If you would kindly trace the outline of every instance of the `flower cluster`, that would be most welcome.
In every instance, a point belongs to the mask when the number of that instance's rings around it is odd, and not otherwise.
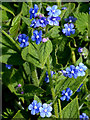
[[[33,101],[28,107],[29,110],[31,110],[31,114],[34,115],[39,113],[40,111],[40,115],[43,119],[46,115],[46,117],[50,117],[52,114],[51,115],[52,107],[51,108],[50,104],[48,104],[44,103],[43,105],[39,102],[38,104],[36,100],[33,100]]]
[[[88,56],[88,49],[85,47],[81,48],[80,46],[78,49],[78,51],[84,58],[85,60]]]
[[[48,22],[48,24],[54,26],[52,25],[59,26],[59,20],[62,19],[58,16],[62,13],[61,12],[58,8],[57,10],[57,5],[55,5],[51,7],[49,5],[46,9],[48,12],[49,17],[47,18]]]
[[[69,16],[69,18],[67,18],[63,19],[67,22],[69,23],[64,24],[64,27],[66,28],[62,29],[63,34],[67,35],[65,36],[70,36],[70,35],[75,33],[74,24],[71,22],[74,22],[78,19],[73,17],[74,16]]]
[[[89,120],[89,117],[85,114],[87,113],[81,113],[83,114],[79,116],[80,120]]]
[[[46,76],[45,79],[46,83],[49,83],[49,79],[48,72],[46,72]],[[52,77],[54,76],[52,75],[56,73],[53,71],[51,71],[51,77]]]
[[[87,68],[83,63],[79,63],[79,65],[75,67],[74,65],[70,65],[70,67],[68,67],[67,66],[66,71],[64,71],[62,70],[63,75],[66,77],[68,76],[70,78],[74,77],[75,79],[79,76],[85,76],[85,72]]]
[[[66,98],[67,101],[69,101],[71,94],[72,96],[73,91],[71,90],[69,89],[71,88],[67,88],[65,92],[65,90],[62,91],[62,97],[60,98],[63,102]]]
[[[27,36],[25,35],[27,34],[21,34],[18,36],[18,40],[20,44],[21,42],[20,47],[24,48],[22,47],[25,47],[29,45],[28,39],[29,41],[29,37]]]

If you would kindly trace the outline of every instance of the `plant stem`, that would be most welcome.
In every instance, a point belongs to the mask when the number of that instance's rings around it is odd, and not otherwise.
[[[59,107],[59,114],[60,118],[62,118],[62,114],[61,107],[61,103],[60,99],[58,99]]]
[[[72,56],[72,63],[75,64],[76,63],[76,59],[75,52],[73,50],[71,54]]]
[[[55,96],[55,91],[53,85],[52,79],[51,76],[50,67],[49,56],[47,59],[47,65],[49,78],[50,83],[49,81],[50,84],[52,96],[53,100],[55,99],[56,95]],[[58,111],[57,100],[54,104],[54,112],[56,117],[58,118]]]
[[[39,83],[37,75],[36,67],[32,64],[30,66],[31,70],[31,74],[33,82],[34,85],[39,86]]]

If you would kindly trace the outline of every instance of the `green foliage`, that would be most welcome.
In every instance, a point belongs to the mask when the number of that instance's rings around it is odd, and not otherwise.
[[[72,119],[77,118],[79,118],[79,111],[78,102],[78,98],[76,98],[72,100],[62,111],[62,117],[65,118],[70,118],[68,119],[72,118],[70,119],[74,118]]]
[[[88,29],[88,14],[86,12],[86,14],[82,12],[83,13],[74,14],[74,15],[77,19],[76,24],[76,28],[77,28],[79,32],[81,32],[82,35],[85,31],[86,30]]]
[[[42,43],[38,45],[34,44],[35,43],[29,44],[29,46],[23,49],[21,54],[23,59],[26,61],[27,61],[33,64],[38,67],[43,68],[46,62],[47,58],[50,54],[52,51],[52,44],[50,40],[48,41],[44,44]]]

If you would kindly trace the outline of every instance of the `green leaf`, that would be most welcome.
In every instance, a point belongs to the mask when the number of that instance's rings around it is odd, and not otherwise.
[[[75,3],[68,3],[67,11],[66,12],[64,17],[66,18],[72,13],[75,8]]]
[[[81,61],[82,64],[82,57],[81,55],[77,61],[76,60],[75,66],[78,66]]]
[[[10,34],[13,38],[17,36],[19,28],[20,28],[20,26],[21,14],[19,14],[15,17],[14,18],[11,25],[12,26],[9,31],[10,31]]]
[[[32,19],[31,21],[30,18],[27,18],[22,16],[22,20],[26,23],[26,25],[30,26],[31,24]]]
[[[29,46],[23,49],[21,54],[23,59],[26,61],[30,62],[36,66],[36,67],[43,68],[46,62],[47,58],[50,54],[52,51],[52,44],[50,40],[49,40],[45,43],[40,43],[38,46],[36,43],[32,43],[32,45],[30,42]]]
[[[0,4],[0,8],[1,8],[10,13],[14,16],[16,15],[11,11],[11,10],[4,6]]]
[[[24,110],[18,110],[18,111],[13,118],[14,119],[22,119],[23,117],[24,120],[28,120],[29,118],[29,114]]]
[[[18,52],[20,52],[20,48],[21,49],[17,44],[12,38],[11,36],[4,31],[2,30],[3,35],[2,33],[2,39],[0,39],[0,42],[5,45]],[[1,37],[1,36],[0,35],[0,37]]]
[[[51,35],[52,38],[56,38],[60,36],[59,32],[60,32],[59,28],[60,30],[60,26],[54,26],[54,27],[50,29],[46,35],[46,37],[50,37]]]
[[[88,13],[86,13],[86,14],[82,12],[83,13],[77,13],[79,14],[74,13],[74,16],[77,18],[76,23],[76,27],[79,32],[81,32],[82,35],[84,33],[87,28],[88,30]]]
[[[2,46],[2,55],[0,57],[0,62],[2,63],[14,65],[21,65],[25,62],[24,61],[19,53],[14,51],[14,50],[7,48],[9,47],[4,46],[3,48]],[[19,62],[18,63],[18,61],[19,61]]]
[[[62,118],[73,118],[71,119],[75,118],[79,118],[79,109],[78,102],[78,98],[73,99],[65,108],[64,106],[64,109],[62,111]]]
[[[22,7],[22,12],[23,16],[27,15],[28,12],[27,5],[24,1]]]
[[[66,90],[66,88],[70,88],[73,92],[73,95],[75,93],[83,81],[85,81],[87,76],[87,72],[86,75],[83,77],[79,76],[81,77],[77,77],[77,79],[71,78],[70,78],[66,79],[68,78],[60,80],[60,82],[56,85],[55,90],[58,95],[60,92],[60,97],[61,95],[60,91],[61,93],[62,90]]]
[[[34,100],[36,100],[39,104],[39,102],[42,103],[40,99],[37,95],[34,95]]]

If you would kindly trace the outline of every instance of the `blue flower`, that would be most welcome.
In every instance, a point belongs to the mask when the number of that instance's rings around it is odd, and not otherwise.
[[[66,78],[68,76],[66,71],[65,70],[61,70],[61,71]]]
[[[38,10],[39,9],[37,5],[35,3],[34,8],[34,9],[32,8],[31,7],[29,11],[30,15],[30,19],[37,17],[36,16],[36,14]]]
[[[49,83],[49,79],[48,72],[46,72],[46,76],[45,79],[46,83]],[[51,77],[52,77],[54,76],[52,75],[56,73],[53,71],[51,71]]]
[[[42,31],[40,30],[39,32],[36,30],[33,31],[33,36],[31,37],[32,41],[35,41],[36,39],[36,44],[40,44],[40,43],[42,40]]]
[[[57,5],[55,5],[51,7],[49,6],[45,9],[50,12],[47,14],[50,16],[56,17],[60,15],[61,14],[61,10],[57,9]]]
[[[10,65],[6,64],[6,66],[5,64],[6,68],[11,69],[11,66],[13,65]]]
[[[71,22],[69,23],[74,22],[78,19],[73,17],[74,16],[69,16],[69,18],[67,18],[63,19],[67,22]]]
[[[80,120],[89,120],[89,117],[85,114],[87,113],[81,113],[83,114],[79,116]]]
[[[79,53],[82,53],[83,52],[83,48],[79,47],[78,50]]]
[[[62,11],[63,10],[67,9],[67,7],[62,7]]]
[[[59,20],[62,18],[58,17],[48,17],[47,20],[48,20],[48,24],[54,26],[52,25],[59,26]]]
[[[37,25],[43,27],[44,27],[48,24],[47,23],[46,17],[40,17],[42,18],[38,20]]]
[[[69,67],[66,68],[67,76],[70,78],[74,77],[76,79],[78,75],[78,71],[74,65],[70,65],[70,69]]]
[[[51,115],[52,107],[48,104],[44,103],[42,107],[40,107],[40,115],[43,119],[46,115],[46,117],[50,117],[52,114]]]
[[[77,91],[78,92],[80,92],[80,88],[81,88],[83,84],[81,84]]]
[[[62,29],[63,34],[67,35],[65,36],[70,36],[70,35],[75,33],[75,29],[74,28],[73,30],[74,26],[71,22],[70,24],[64,24],[64,27],[66,28]]]
[[[87,68],[83,63],[79,63],[79,66],[76,66],[76,68],[78,71],[78,76],[85,76],[85,71]]]
[[[18,40],[20,44],[21,42],[20,47],[25,47],[29,45],[29,41],[28,43],[29,38],[30,37],[26,36],[26,34],[21,34],[18,36]]]
[[[60,98],[63,102],[66,98],[67,101],[69,101],[71,94],[72,96],[73,91],[71,90],[69,89],[71,88],[67,88],[65,92],[65,90],[62,91],[62,97]]]
[[[31,110],[31,114],[34,115],[38,113],[39,113],[39,108],[40,108],[42,104],[39,102],[38,104],[36,100],[33,100],[32,105],[31,103],[28,107],[29,110]]]
[[[35,20],[35,19],[31,21],[31,23],[30,27],[37,28],[35,27],[39,27],[37,25],[37,21],[39,20]]]

